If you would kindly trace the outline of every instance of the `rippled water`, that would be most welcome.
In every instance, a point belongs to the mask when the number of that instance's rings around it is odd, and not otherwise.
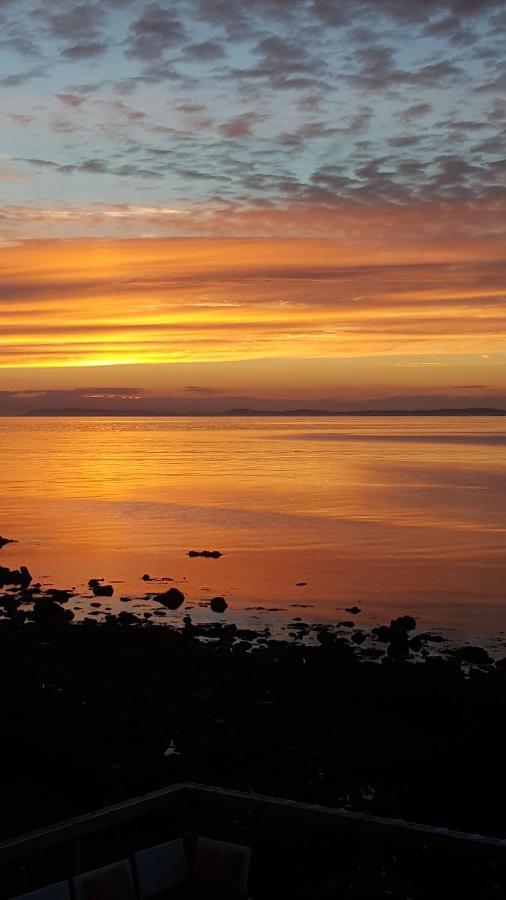
[[[90,576],[117,582],[111,607],[118,608],[120,595],[136,596],[165,586],[144,584],[142,574],[171,577],[184,591],[197,619],[208,613],[197,605],[218,593],[227,597],[236,619],[256,621],[300,615],[311,621],[347,618],[343,607],[358,604],[364,625],[403,612],[414,612],[423,622],[477,634],[501,632],[505,625],[506,579],[506,418],[282,418],[69,419],[57,418],[0,419],[0,534],[19,540],[0,551],[2,565],[27,564],[37,580],[60,587],[72,585],[84,593]],[[192,549],[218,549],[225,555],[219,560],[187,559],[186,550]],[[253,606],[281,608],[277,613],[247,609]]]

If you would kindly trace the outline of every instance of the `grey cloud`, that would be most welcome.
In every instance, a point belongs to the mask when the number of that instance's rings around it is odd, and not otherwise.
[[[179,19],[166,8],[156,3],[151,3],[144,7],[140,16],[130,24],[127,45],[127,56],[141,60],[147,61],[159,59],[165,51],[181,44],[187,38],[184,29]]]
[[[208,40],[203,42],[190,44],[185,49],[185,54],[188,59],[198,62],[200,61],[205,62],[220,60],[225,58],[226,54],[221,43],[215,40]]]
[[[413,104],[401,111],[398,115],[399,120],[403,122],[410,122],[426,115],[433,111],[433,108],[431,104],[426,102],[422,102]]]
[[[107,51],[108,47],[106,43],[99,41],[89,41],[71,45],[60,52],[61,59],[72,62],[96,57],[102,55]]]

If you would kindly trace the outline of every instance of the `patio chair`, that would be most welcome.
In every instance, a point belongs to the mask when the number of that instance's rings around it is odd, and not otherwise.
[[[193,851],[189,881],[191,886],[206,895],[227,898],[227,900],[247,900],[247,887],[251,853],[251,848],[244,846],[203,837],[198,837]]]
[[[137,875],[140,900],[145,900],[158,894],[169,891],[177,886],[187,883],[188,879],[188,867],[186,855],[182,839],[176,839],[135,853],[135,864]]]
[[[74,877],[73,882],[75,900],[136,900],[136,896],[130,862],[126,859],[88,872]]]
[[[63,881],[17,896],[11,900],[70,900],[70,891],[68,881]]]

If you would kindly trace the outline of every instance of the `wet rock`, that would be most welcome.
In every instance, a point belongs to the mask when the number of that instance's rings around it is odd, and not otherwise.
[[[386,643],[391,642],[395,642],[399,640],[407,640],[408,632],[416,629],[416,621],[412,616],[406,615],[390,621],[390,626],[382,625],[372,629],[372,632],[375,636],[377,640]]]
[[[378,641],[385,643],[389,642],[391,638],[391,634],[390,627],[385,625],[381,625],[372,629],[372,632]]]
[[[114,591],[113,585],[109,584],[102,584],[94,580],[94,583],[90,585],[93,593],[96,596],[112,596]]]
[[[131,602],[132,598],[131,597],[123,596],[121,597],[120,598],[120,602],[125,603]]]
[[[153,599],[160,603],[167,608],[173,610],[177,609],[185,602],[185,597],[183,593],[176,588],[172,587],[166,592],[154,595]]]
[[[402,637],[396,637],[389,645],[387,649],[387,653],[390,658],[395,661],[403,661],[409,658],[410,652],[409,642],[406,637],[400,636]]]
[[[307,586],[307,583],[305,582],[299,582],[294,586]]]
[[[6,594],[0,597],[0,607],[4,607],[3,608],[8,616],[12,616],[16,613],[21,602],[19,598],[11,594]]]
[[[56,602],[61,603],[66,603],[73,596],[71,592],[67,590],[55,589],[50,589],[46,591],[46,595]]]
[[[475,665],[489,665],[492,663],[492,659],[487,651],[483,648],[471,645],[464,647],[458,648],[455,652],[454,656],[459,663]]]
[[[74,614],[71,610],[65,609],[59,604],[48,597],[44,596],[35,601],[33,611],[33,618],[37,625],[52,625],[57,626],[66,624],[74,619]]]
[[[102,606],[101,602],[95,601],[93,603],[93,600],[90,604],[91,607],[98,608]]]
[[[11,570],[6,567],[0,566],[0,588],[9,585],[18,585],[23,588],[28,587],[32,579],[32,577],[27,567],[22,566],[17,570]]]
[[[353,628],[355,624],[354,622],[347,620],[346,621],[342,621],[338,622],[339,627]]]
[[[98,622],[96,619],[88,618],[90,617],[85,617],[82,622],[82,627],[89,628],[98,628]]]
[[[409,647],[413,652],[418,653],[422,650],[426,642],[424,638],[423,634],[421,634],[416,636],[409,640]]]
[[[15,540],[6,538],[1,536],[0,537],[0,548],[1,548],[6,545],[11,543],[16,542]]]
[[[208,558],[212,558],[216,559],[221,557],[223,554],[216,550],[207,550],[199,551],[191,550],[186,554],[191,558],[199,557]]]
[[[345,608],[345,611],[351,614],[355,615],[359,614],[362,610],[358,607],[357,606],[353,606],[349,608]]]
[[[316,637],[319,643],[323,645],[329,645],[335,642],[335,636],[326,630],[322,630],[317,633]]]
[[[210,603],[210,607],[213,612],[218,613],[222,613],[228,608],[228,604],[224,597],[217,596],[211,599]]]
[[[408,632],[416,629],[416,620],[413,616],[406,615],[391,621],[390,628],[393,635],[398,636],[404,635]]]
[[[151,580],[151,576],[150,575],[146,573],[147,574],[143,574],[142,579],[144,581],[149,581]]]
[[[366,639],[366,635],[362,630],[361,632],[360,630],[355,632],[351,635],[351,639],[354,643],[359,645],[363,643]]]
[[[136,624],[140,622],[140,618],[136,614],[129,611],[124,610],[119,613],[117,617],[117,621],[120,625],[127,626]]]

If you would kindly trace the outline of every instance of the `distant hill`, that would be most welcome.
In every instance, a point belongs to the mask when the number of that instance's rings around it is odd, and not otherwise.
[[[506,410],[497,408],[479,407],[474,408],[452,408],[409,410],[363,410],[341,411],[308,409],[284,410],[279,411],[259,410],[243,408],[225,410],[221,415],[232,416],[340,416],[344,417],[355,416],[457,416],[506,416]]]
[[[322,410],[307,408],[280,411],[245,408],[234,408],[214,413],[193,412],[183,413],[175,413],[144,409],[118,410],[110,408],[97,409],[93,408],[50,408],[31,411],[20,415],[34,417],[179,417],[184,416],[203,417],[207,416],[212,417],[288,417],[292,416],[307,417],[373,417],[440,416],[506,416],[506,410],[497,408],[479,407],[467,408],[415,409],[391,410],[356,410],[348,411]]]

